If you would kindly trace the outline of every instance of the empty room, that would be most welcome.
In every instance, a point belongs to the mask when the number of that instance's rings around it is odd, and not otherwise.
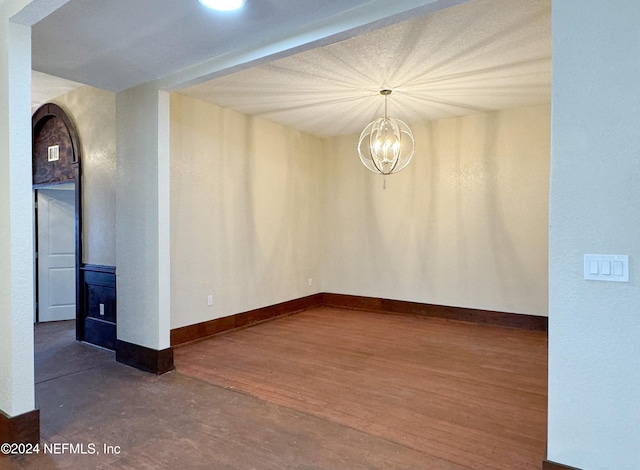
[[[1,0],[0,5],[0,137],[4,182],[0,187],[0,468],[429,469],[634,469],[640,464],[638,450],[637,311],[638,292],[633,271],[637,217],[638,65],[626,58],[638,42],[639,6],[625,0],[615,9],[605,1],[489,0],[326,1],[238,0],[227,6],[211,0]]]

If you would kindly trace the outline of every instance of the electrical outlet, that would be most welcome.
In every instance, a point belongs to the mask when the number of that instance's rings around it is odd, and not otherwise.
[[[213,295],[208,295],[207,300],[207,304],[208,306],[212,306],[213,304]]]

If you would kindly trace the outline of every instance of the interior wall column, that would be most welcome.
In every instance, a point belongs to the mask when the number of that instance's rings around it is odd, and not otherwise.
[[[33,311],[33,244],[31,170],[31,32],[30,27],[10,21],[11,17],[30,2],[6,0],[0,3],[0,442],[37,442],[39,438],[39,413],[35,409]]]
[[[551,183],[550,188],[549,272],[548,461],[544,469],[563,468],[634,470],[640,468],[640,339],[640,247],[638,240],[640,220],[640,62],[636,59],[640,51],[640,2],[627,0],[612,3],[605,0],[562,0],[552,2],[553,78]],[[584,280],[584,254],[629,255],[629,282],[604,282],[600,280]]]
[[[169,138],[170,122],[168,93],[159,90],[153,82],[117,93],[116,101],[117,164],[116,205],[117,306],[118,310],[116,357],[118,361],[155,373],[163,373],[173,368],[173,355],[170,345],[170,231]]]

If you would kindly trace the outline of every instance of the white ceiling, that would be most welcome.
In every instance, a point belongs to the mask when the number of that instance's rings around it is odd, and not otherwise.
[[[32,71],[32,108],[33,110],[53,99],[61,95],[85,85],[79,83],[35,71]]]
[[[235,12],[218,12],[205,8],[196,0],[55,0],[63,5],[32,27],[32,54],[33,68],[38,71],[113,91],[118,91],[163,77],[202,63],[267,47],[270,55],[289,50],[295,50],[302,45],[334,40],[346,31],[371,28],[396,21],[416,11],[426,11],[465,0],[246,0],[244,8]],[[33,3],[50,1],[51,0],[37,0]]]
[[[410,8],[407,12],[376,21],[349,22],[350,29],[341,24],[323,36],[332,20],[338,23],[356,12],[359,19],[370,4],[380,4],[380,0],[295,0],[247,0],[246,10],[238,17],[202,13],[197,0],[72,0],[33,28],[33,69],[115,91],[174,73],[181,78],[171,84],[180,93],[248,114],[255,115],[323,137],[358,132],[370,121],[382,113],[383,100],[378,93],[381,88],[392,88],[388,113],[409,123],[526,105],[550,102],[551,63],[550,0],[473,0],[445,8],[461,0],[438,0],[426,8]],[[303,48],[304,40],[264,55],[268,58],[252,56],[245,63],[219,60],[256,45],[270,44],[297,33],[310,23],[325,25]],[[195,71],[182,77],[179,72],[191,68]],[[180,89],[179,82],[197,84]],[[61,33],[73,29],[73,35]]]
[[[180,91],[186,95],[322,136],[360,132],[366,124],[383,113],[383,98],[378,94],[382,88],[394,90],[389,99],[389,114],[409,123],[546,102],[550,102],[551,56],[550,31],[550,3],[543,0],[476,0],[428,15],[416,18],[346,40],[212,80]]]

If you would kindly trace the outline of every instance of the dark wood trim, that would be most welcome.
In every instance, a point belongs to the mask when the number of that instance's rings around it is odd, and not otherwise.
[[[269,306],[200,323],[171,330],[171,345],[176,346],[207,338],[219,333],[249,326],[271,319],[309,309],[315,307],[322,306],[323,302],[321,293]]]
[[[172,348],[161,350],[157,350],[126,342],[118,339],[116,342],[116,361],[144,371],[154,373],[158,376],[174,369],[173,352]]]
[[[70,180],[58,182],[51,183],[33,184],[31,188],[35,190],[40,189],[55,189],[56,186],[63,185],[67,185],[73,183],[75,183],[75,178]]]
[[[93,344],[115,351],[117,332],[117,305],[116,282],[116,268],[112,266],[85,264],[80,267],[80,277],[81,285],[79,294],[82,302],[78,318],[76,322],[76,334],[78,339]],[[99,302],[104,304],[106,316],[97,315]]]
[[[83,264],[80,268],[84,271],[89,271],[101,273],[112,274],[116,274],[116,267],[112,266],[99,265],[91,264]]]
[[[411,314],[477,323],[511,327],[528,330],[548,331],[548,317],[492,311],[468,308],[436,305],[405,301],[366,297],[339,294],[323,293],[323,305],[327,306],[357,310],[378,311],[376,312]]]
[[[26,443],[37,444],[40,440],[40,413],[37,409],[15,417],[10,417],[0,410],[0,443]]]
[[[78,153],[75,166],[75,183],[76,209],[75,214],[76,236],[76,339],[80,341],[84,340],[84,325],[82,320],[84,311],[84,280],[81,268],[83,261],[83,238],[82,234],[83,230],[83,200],[82,196],[83,192],[83,183],[80,153]],[[77,134],[74,129],[72,136],[75,135],[77,140]],[[73,145],[80,145],[77,142]]]
[[[75,183],[75,235],[76,267],[75,271],[76,279],[76,340],[84,340],[84,326],[82,316],[84,303],[83,290],[83,282],[81,268],[83,257],[83,206],[82,149],[78,132],[74,121],[66,111],[55,103],[46,103],[38,108],[32,117],[32,146],[35,145],[36,137],[48,120],[55,117],[61,119],[69,134],[73,155],[72,163],[74,174],[74,179],[69,181],[55,182],[33,185],[34,189],[44,188],[55,184],[73,182]],[[32,164],[35,157],[35,150],[32,156]]]
[[[542,466],[542,470],[582,470],[575,467],[573,467],[561,464],[546,460],[544,460]]]
[[[35,136],[37,133],[50,117],[55,117],[61,119],[69,132],[70,137],[73,150],[74,162],[79,162],[81,158],[81,150],[79,135],[74,122],[64,110],[58,105],[54,103],[46,103],[36,110],[32,117],[32,132]]]
[[[174,347],[195,341],[202,340],[220,333],[248,326],[264,321],[316,307],[322,306],[387,313],[409,314],[420,315],[477,323],[511,327],[520,329],[548,331],[548,318],[539,316],[491,311],[458,307],[443,306],[396,300],[328,293],[321,293],[282,303],[171,330],[171,343]]]

